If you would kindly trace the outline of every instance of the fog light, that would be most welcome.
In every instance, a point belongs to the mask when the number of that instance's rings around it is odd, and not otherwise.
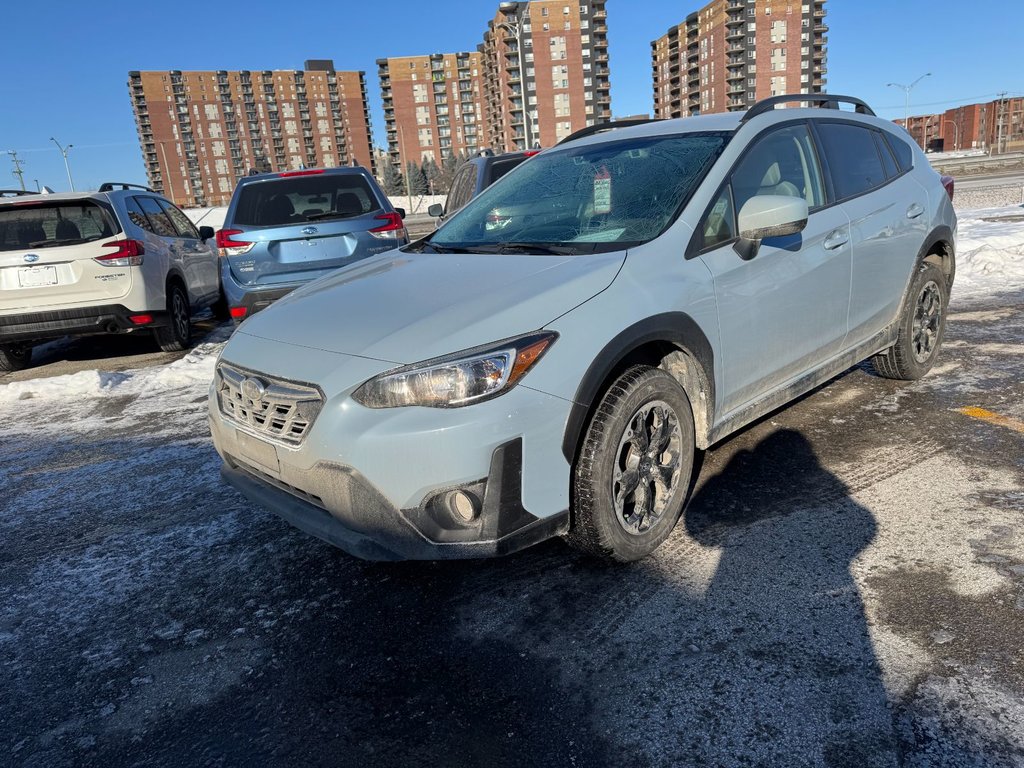
[[[474,521],[478,515],[479,511],[476,499],[471,495],[463,491],[450,491],[445,498],[445,502],[448,509],[455,518],[464,523],[470,523]]]

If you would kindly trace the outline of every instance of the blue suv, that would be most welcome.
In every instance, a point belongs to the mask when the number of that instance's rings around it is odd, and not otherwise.
[[[231,317],[239,322],[301,285],[361,259],[408,244],[408,236],[403,221],[405,212],[392,206],[370,173],[360,166],[323,169],[307,169],[249,176],[240,180],[229,206],[224,225],[215,237],[221,258],[222,285]]]

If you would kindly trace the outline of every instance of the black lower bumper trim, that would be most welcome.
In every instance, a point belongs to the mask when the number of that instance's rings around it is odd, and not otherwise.
[[[162,326],[169,322],[166,311],[131,311],[122,305],[104,305],[100,306],[13,315],[0,315],[0,342],[42,341],[70,335],[88,335],[123,332],[136,329]],[[145,325],[135,325],[128,317],[141,314],[151,315],[154,321]]]
[[[411,510],[398,510],[358,473],[348,467],[317,465],[324,484],[317,497],[228,457],[221,470],[223,478],[250,500],[275,512],[296,527],[362,559],[380,561],[470,559],[509,554],[565,532],[569,524],[568,509],[547,518],[537,518],[523,508],[521,497],[521,441],[517,440],[496,449],[492,458],[490,477],[473,486],[485,486],[481,512],[477,522],[463,526],[444,520],[430,504]],[[329,512],[327,506],[339,506]]]

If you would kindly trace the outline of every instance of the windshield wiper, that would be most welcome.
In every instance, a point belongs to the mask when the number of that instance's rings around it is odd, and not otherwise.
[[[579,246],[569,246],[550,243],[524,242],[504,242],[502,243],[490,244],[475,246],[474,250],[483,253],[526,253],[558,255],[577,255],[581,253]]]
[[[306,215],[306,219],[310,221],[326,219],[337,219],[354,218],[364,215],[361,213],[346,213],[327,211],[328,212],[315,213]]]

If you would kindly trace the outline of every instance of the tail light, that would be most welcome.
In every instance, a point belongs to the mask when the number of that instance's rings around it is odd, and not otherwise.
[[[953,201],[955,181],[953,177],[948,175],[943,175],[941,179],[942,184],[946,191],[951,201]]]
[[[369,230],[370,234],[379,239],[407,239],[408,235],[401,216],[396,212],[391,212],[378,215],[374,218],[385,222],[382,226]]]
[[[282,178],[289,177],[293,177],[324,174],[324,169],[310,169],[308,170],[302,170],[282,172],[277,175]]]
[[[526,158],[533,157],[541,152],[541,150],[528,150],[523,153],[525,159]]]
[[[220,256],[225,257],[241,255],[246,253],[254,247],[255,243],[253,242],[236,239],[236,236],[244,234],[243,230],[233,229],[222,229],[217,231],[215,237]]]
[[[115,252],[94,258],[95,261],[105,266],[118,267],[141,266],[143,262],[144,246],[142,242],[132,239],[109,241],[102,244],[102,248],[114,248]]]

